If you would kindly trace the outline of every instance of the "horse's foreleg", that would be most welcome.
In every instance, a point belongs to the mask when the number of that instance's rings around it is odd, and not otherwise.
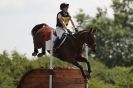
[[[86,74],[84,72],[83,68],[79,63],[75,61],[76,62],[72,62],[73,65],[77,66],[80,70],[82,74],[82,75],[86,81],[87,77]]]
[[[89,61],[86,61],[88,69],[88,72],[91,73],[92,72],[91,67]]]
[[[89,61],[85,58],[80,56],[80,58],[79,56],[76,60],[80,62],[85,62],[87,65],[89,75],[88,75],[90,78],[90,73],[92,72],[91,67]]]

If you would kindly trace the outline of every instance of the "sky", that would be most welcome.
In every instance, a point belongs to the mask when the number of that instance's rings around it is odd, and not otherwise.
[[[14,50],[18,51],[18,52],[27,56],[27,57],[31,57],[31,53],[33,52],[33,40],[31,34],[31,30],[36,24],[45,23],[46,23],[52,27],[55,28],[56,20],[56,14],[60,11],[59,7],[62,2],[65,2],[70,4],[69,8],[69,12],[73,18],[77,13],[78,13],[79,9],[83,9],[83,11],[87,14],[91,16],[95,16],[97,7],[105,8],[105,6],[108,10],[108,16],[111,17],[113,13],[112,9],[110,8],[111,2],[111,0],[0,0],[0,53],[1,53],[5,50],[9,52],[11,52]],[[76,23],[75,18],[72,19],[74,19],[75,25]]]

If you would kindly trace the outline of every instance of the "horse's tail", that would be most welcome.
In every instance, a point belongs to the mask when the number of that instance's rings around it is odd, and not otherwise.
[[[47,24],[45,23],[41,23],[43,24],[37,24],[36,27],[35,25],[31,31],[31,35],[34,36],[38,30],[42,28],[43,26],[47,26]]]

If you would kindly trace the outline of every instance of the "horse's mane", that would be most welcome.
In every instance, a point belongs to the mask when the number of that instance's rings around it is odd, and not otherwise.
[[[89,30],[87,29],[83,30],[82,30],[76,33],[78,33],[89,32]]]
[[[44,26],[47,26],[47,24],[43,23],[41,24],[37,24],[36,27],[35,25],[31,31],[32,36],[34,36],[36,32]]]
[[[87,32],[89,32],[89,30],[85,29],[87,30],[82,30],[74,34],[74,36],[79,36],[84,33]]]

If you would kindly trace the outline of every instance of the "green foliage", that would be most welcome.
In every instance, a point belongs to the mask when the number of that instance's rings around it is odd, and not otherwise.
[[[111,69],[107,68],[106,66],[102,64],[98,61],[93,60],[92,63],[94,65],[92,65],[94,69],[93,74],[93,79],[91,80],[90,81],[89,85],[91,86],[88,88],[132,88],[133,86],[133,76],[132,78],[133,74],[133,66],[131,67],[126,68],[128,67],[115,67]]]
[[[104,82],[98,79],[92,79],[89,84],[89,88],[120,88],[115,86],[114,86],[110,84]]]
[[[10,55],[5,51],[4,50],[2,54],[0,54],[0,88],[16,88],[22,76],[27,72],[35,68],[41,68],[41,67],[45,68],[49,68],[49,57],[45,56],[45,57],[33,59],[29,59],[25,56],[24,55],[20,55],[18,52],[14,51],[13,51],[11,55]],[[89,88],[132,88],[133,84],[133,66],[129,67],[117,67],[111,68],[111,69],[107,67],[100,62],[96,60],[92,60],[92,58],[90,58],[90,62],[93,69],[92,78],[89,83]],[[52,57],[53,59],[53,67],[66,68],[67,68],[74,66],[70,64],[59,60],[59,59]]]
[[[133,13],[133,8],[131,3],[133,3],[133,1],[131,0],[112,0],[113,4],[112,3],[112,8],[114,11],[114,18],[111,18],[107,17],[107,9],[103,9],[99,8],[96,10],[98,11],[95,17],[91,17],[85,14],[83,11],[76,15],[77,21],[78,22],[82,22],[82,27],[80,28],[86,29],[90,29],[90,27],[98,29],[97,30],[96,36],[97,48],[97,53],[96,57],[97,57],[105,64],[109,67],[120,66],[132,66],[133,64],[133,29],[133,20],[131,20],[133,17],[133,15],[130,13]],[[88,21],[83,21],[84,19]],[[80,23],[79,25],[81,25]],[[90,18],[87,18],[88,17]]]
[[[114,11],[114,16],[116,25],[119,24],[120,24],[124,27],[130,27],[132,30],[133,27],[132,22],[133,22],[132,18],[133,20],[133,14],[132,16],[133,12],[133,1],[131,0],[112,0],[113,4],[112,3],[112,7]]]
[[[84,24],[85,26],[87,22],[88,23],[91,19],[90,16],[85,14],[81,8],[79,11],[80,14],[78,14],[74,17],[77,19],[78,24],[78,28],[84,28]]]

